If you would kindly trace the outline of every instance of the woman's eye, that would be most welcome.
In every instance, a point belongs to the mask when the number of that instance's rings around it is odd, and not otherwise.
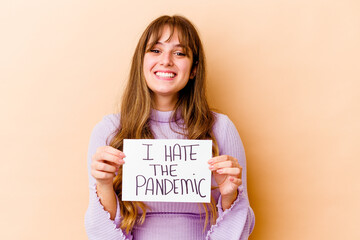
[[[160,51],[156,49],[151,49],[150,52],[157,53],[161,52]]]
[[[175,52],[175,55],[180,56],[186,56],[186,54],[181,52]]]

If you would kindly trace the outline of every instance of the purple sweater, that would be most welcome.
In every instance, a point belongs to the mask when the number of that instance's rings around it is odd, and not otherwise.
[[[239,193],[237,198],[230,208],[224,211],[221,209],[221,196],[216,188],[212,191],[212,195],[217,202],[218,214],[216,224],[209,226],[204,230],[204,218],[205,214],[202,204],[194,203],[154,202],[144,202],[152,209],[147,211],[146,218],[144,224],[135,226],[130,234],[126,235],[119,227],[121,220],[118,202],[116,216],[114,221],[110,219],[110,215],[102,206],[97,195],[96,188],[96,182],[90,173],[90,169],[91,159],[97,148],[108,144],[115,131],[119,125],[120,118],[119,114],[106,115],[94,128],[90,140],[87,159],[89,180],[89,205],[85,217],[85,227],[89,239],[94,240],[109,240],[132,239],[140,240],[147,239],[162,240],[177,239],[181,240],[210,239],[243,240],[248,238],[254,227],[255,220],[253,211],[249,204],[246,181],[246,165],[245,154],[242,142],[234,125],[226,115],[215,113],[216,120],[213,129],[214,134],[217,140],[220,155],[229,155],[237,158],[240,164],[243,168],[242,175],[242,184],[239,188]],[[172,112],[162,112],[153,110],[151,114],[151,119],[150,123],[151,129],[156,139],[177,139],[184,138],[183,135],[177,133],[171,130],[182,131],[175,122],[168,123]],[[214,179],[211,186],[216,186]]]

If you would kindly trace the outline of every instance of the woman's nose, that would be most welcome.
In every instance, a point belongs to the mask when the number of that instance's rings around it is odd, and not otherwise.
[[[172,55],[171,52],[163,52],[162,56],[161,57],[161,64],[165,66],[169,66],[173,65]]]

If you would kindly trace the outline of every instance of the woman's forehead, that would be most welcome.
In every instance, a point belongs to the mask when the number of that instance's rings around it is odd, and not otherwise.
[[[188,45],[183,36],[182,32],[178,30],[178,27],[166,25],[165,25],[160,28],[154,31],[150,36],[148,43],[148,45],[153,45],[160,41],[161,42],[167,42],[175,40],[175,41],[179,42],[182,46],[187,47]]]

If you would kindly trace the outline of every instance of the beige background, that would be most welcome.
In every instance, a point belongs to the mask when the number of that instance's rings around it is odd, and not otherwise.
[[[86,239],[83,220],[88,200],[86,160],[87,146],[92,128],[106,114],[113,113],[129,70],[130,60],[139,36],[150,21],[161,14],[181,14],[192,20],[198,27],[206,49],[209,70],[208,93],[211,105],[231,118],[237,127],[245,146],[248,164],[248,184],[250,200],[256,215],[256,226],[251,239],[301,240],[306,239],[360,239],[359,220],[360,212],[359,163],[360,113],[360,67],[360,2],[356,0],[298,0],[286,1],[276,0],[212,1],[121,1],[67,0],[57,1],[35,0],[0,0],[0,62],[1,156],[0,239]]]

